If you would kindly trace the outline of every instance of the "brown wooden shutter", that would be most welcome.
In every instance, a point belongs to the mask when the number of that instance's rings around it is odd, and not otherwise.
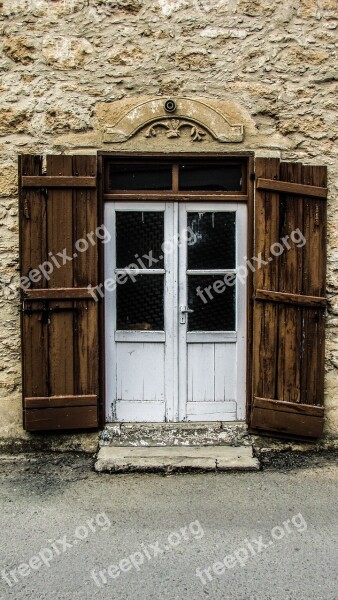
[[[250,418],[251,431],[314,438],[320,436],[323,430],[324,410],[324,342],[326,247],[326,211],[327,179],[326,166],[307,166],[300,163],[280,163],[278,159],[258,158],[256,162],[255,227],[255,257],[261,256],[268,263],[255,271],[254,278],[253,364],[253,394]],[[296,244],[289,239],[290,249],[285,249],[279,257],[273,255],[269,249],[276,242],[283,244],[282,239],[299,228],[307,243],[301,247],[302,243]],[[274,247],[274,252],[280,252],[280,248]]]
[[[86,289],[89,284],[96,286],[98,282],[98,240],[95,234],[97,226],[96,156],[47,156],[46,174],[42,174],[42,157],[25,155],[20,158],[19,171],[20,193],[20,221],[21,277],[31,275],[33,282],[22,294],[22,337],[24,426],[27,431],[62,430],[96,428],[98,424],[99,367],[98,362],[98,306]],[[88,241],[87,235],[92,233],[93,243],[89,243],[86,251],[78,251],[74,244],[81,238]],[[40,266],[47,261],[46,271],[53,271],[46,277],[41,275]]]

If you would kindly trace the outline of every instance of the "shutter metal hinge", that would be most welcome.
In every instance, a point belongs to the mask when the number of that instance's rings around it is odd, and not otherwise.
[[[80,308],[74,307],[50,307],[47,302],[43,302],[43,306],[39,308],[26,308],[25,301],[24,302],[21,311],[24,313],[29,315],[35,313],[41,313],[41,315],[37,320],[50,324],[51,320],[52,313],[69,312],[78,312]]]
[[[315,226],[317,226],[318,227],[320,223],[319,222],[319,207],[318,203],[316,203],[315,212],[315,218],[314,222]]]
[[[24,216],[28,221],[30,218],[29,205],[26,194],[24,194],[23,203],[23,212]]]

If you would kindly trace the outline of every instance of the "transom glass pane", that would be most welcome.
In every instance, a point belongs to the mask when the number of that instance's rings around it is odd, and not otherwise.
[[[126,275],[126,282],[118,284],[116,289],[117,301],[117,330],[164,330],[164,275],[138,275],[131,278]]]
[[[114,190],[172,190],[172,165],[168,164],[161,164],[160,162],[156,164],[111,164],[109,167],[109,189]]]
[[[164,241],[164,212],[146,211],[116,211],[116,264],[117,268],[125,268],[132,264],[136,268],[146,268],[159,269],[164,267],[164,263],[163,252],[161,248]]]
[[[205,212],[204,213],[192,212],[188,212],[188,226],[194,235],[191,234],[191,241],[188,247],[188,270],[213,269],[231,269],[235,268],[236,212]]]
[[[219,165],[187,164],[179,166],[179,189],[183,191],[210,191],[214,192],[235,191],[242,191],[242,164],[228,165]]]
[[[234,331],[236,327],[235,298],[236,297],[235,286],[230,287],[226,285],[222,286],[222,276],[218,275],[192,275],[188,277],[188,305],[194,312],[188,314],[188,331]],[[218,293],[213,288],[214,283]]]

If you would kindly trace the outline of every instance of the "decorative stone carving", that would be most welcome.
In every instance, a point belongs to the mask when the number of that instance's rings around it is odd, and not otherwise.
[[[175,98],[176,108],[173,115],[170,119],[165,107],[166,98],[144,101],[127,112],[113,125],[107,125],[104,130],[103,141],[107,143],[120,143],[126,141],[148,126],[146,138],[156,137],[161,128],[165,130],[168,139],[180,137],[182,128],[190,127],[192,141],[202,141],[207,132],[216,140],[223,143],[243,142],[243,124],[231,124],[225,115],[218,110],[208,105],[206,101],[197,100],[189,98]]]
[[[180,129],[187,127],[191,129],[190,135],[191,135],[193,141],[203,141],[203,138],[207,133],[192,123],[187,121],[181,121],[177,119],[169,119],[166,121],[160,121],[150,126],[146,134],[146,138],[156,137],[158,133],[158,129],[163,128],[167,130],[166,132],[167,138],[176,138],[181,136]]]

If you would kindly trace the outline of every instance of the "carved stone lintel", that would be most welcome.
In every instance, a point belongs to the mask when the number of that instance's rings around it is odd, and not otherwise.
[[[180,130],[187,127],[190,128],[190,134],[193,141],[202,141],[206,134],[202,129],[190,122],[177,119],[169,119],[166,121],[159,121],[150,126],[146,134],[146,138],[156,137],[158,133],[158,128],[163,128],[167,130],[166,132],[167,138],[177,138],[182,136]]]
[[[125,113],[115,125],[105,127],[103,141],[107,143],[119,143],[127,141],[142,129],[148,126],[146,137],[156,137],[159,128],[165,128],[168,139],[181,137],[180,130],[185,127],[191,127],[191,136],[193,141],[202,141],[207,132],[214,139],[222,143],[243,141],[243,125],[236,125],[230,124],[226,116],[216,109],[208,105],[206,101],[197,100],[189,98],[175,98],[177,107],[173,116],[169,118],[165,108],[165,98],[144,101]]]

